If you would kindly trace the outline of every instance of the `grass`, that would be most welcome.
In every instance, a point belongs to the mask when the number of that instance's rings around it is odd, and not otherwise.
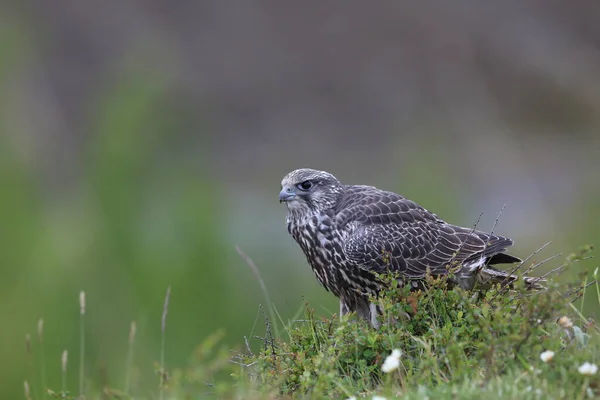
[[[168,381],[168,376],[165,367],[166,338],[166,320],[168,312],[169,303],[171,291],[171,287],[169,286],[166,292],[165,299],[163,307],[163,311],[161,319],[161,340],[160,361],[160,365],[158,371],[160,377],[159,392],[159,396],[160,400],[164,400],[164,390],[165,386]]]
[[[81,290],[79,299],[80,309],[80,349],[79,382],[79,397],[83,399],[85,396],[84,388],[85,378],[85,322],[86,302],[85,291]]]
[[[517,284],[514,288],[498,287],[483,293],[465,292],[459,289],[448,290],[444,279],[429,279],[430,290],[423,292],[411,292],[393,285],[394,279],[388,276],[391,288],[378,301],[383,310],[380,329],[374,329],[354,316],[319,318],[307,302],[302,307],[303,317],[282,325],[281,319],[272,320],[277,310],[264,311],[265,337],[254,336],[252,342],[261,348],[255,351],[246,339],[244,351],[232,351],[221,343],[222,331],[209,336],[196,348],[187,366],[168,370],[165,365],[166,319],[171,292],[167,289],[161,322],[161,346],[156,371],[159,379],[155,391],[143,391],[131,385],[131,372],[134,368],[135,322],[131,324],[123,389],[104,387],[94,390],[85,383],[84,356],[80,358],[79,396],[71,395],[66,380],[67,350],[62,354],[63,386],[59,392],[45,388],[41,397],[30,386],[31,376],[24,383],[26,399],[40,399],[46,396],[65,399],[97,398],[106,399],[195,399],[200,398],[287,399],[374,398],[433,399],[480,399],[585,399],[600,396],[600,374],[585,375],[578,368],[585,363],[600,364],[600,326],[582,313],[580,305],[584,297],[591,296],[600,308],[600,287],[598,282],[570,286],[549,282],[547,291],[532,292]],[[85,297],[80,297],[81,314],[80,354],[84,354],[85,314]],[[585,256],[579,255],[567,257],[567,265],[576,262]],[[395,348],[401,356],[389,358]],[[279,324],[279,334],[273,335],[274,326]],[[389,367],[384,373],[382,366],[386,360]],[[45,372],[43,363],[38,367]]]
[[[131,376],[131,372],[134,367],[134,347],[137,325],[135,321],[132,321],[130,327],[128,346],[127,358],[125,371],[124,389],[124,393],[128,395],[130,394]]]

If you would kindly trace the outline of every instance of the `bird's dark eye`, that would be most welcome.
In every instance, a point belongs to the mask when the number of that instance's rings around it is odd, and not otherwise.
[[[312,181],[308,180],[298,184],[297,187],[301,190],[306,191],[310,189],[313,185]]]

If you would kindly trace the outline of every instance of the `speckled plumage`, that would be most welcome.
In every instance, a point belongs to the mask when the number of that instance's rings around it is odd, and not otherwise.
[[[432,275],[447,274],[450,266],[454,270],[456,284],[466,289],[471,289],[477,284],[484,286],[503,281],[508,274],[491,268],[492,264],[519,262],[518,258],[505,253],[506,249],[514,243],[511,239],[449,224],[417,204],[395,193],[381,190],[371,186],[345,185],[328,172],[309,169],[298,169],[287,174],[282,181],[280,201],[286,203],[288,211],[286,220],[288,231],[302,249],[319,282],[340,299],[340,313],[356,312],[376,325],[376,307],[367,300],[370,294],[376,295],[381,288],[373,273],[394,271],[406,282],[416,285],[430,271]]]

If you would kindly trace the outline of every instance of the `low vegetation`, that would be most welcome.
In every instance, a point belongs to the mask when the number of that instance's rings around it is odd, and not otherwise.
[[[600,397],[600,374],[596,371],[600,360],[600,326],[581,312],[582,297],[593,301],[600,309],[600,285],[595,282],[571,286],[548,282],[548,290],[536,292],[528,291],[518,281],[513,287],[499,286],[485,292],[465,292],[459,289],[448,289],[444,279],[429,279],[429,291],[410,292],[407,288],[393,286],[379,302],[383,310],[380,329],[374,329],[355,316],[319,318],[308,303],[303,306],[303,316],[287,324],[265,317],[264,336],[247,339],[243,351],[231,351],[220,343],[219,334],[210,337],[198,347],[191,362],[185,368],[165,371],[161,361],[157,365],[158,384],[155,393],[135,393],[134,389],[100,388],[85,398],[126,399],[155,398],[164,399],[230,398],[251,399],[321,399],[383,398],[424,399],[584,399]],[[70,394],[64,389],[46,392],[57,398],[79,398],[77,394]],[[566,264],[576,262],[583,254],[568,257]],[[251,350],[253,344],[260,345],[260,350]],[[30,393],[26,393],[27,398],[36,398]],[[164,317],[168,311],[166,298]],[[394,282],[393,277],[382,277]]]

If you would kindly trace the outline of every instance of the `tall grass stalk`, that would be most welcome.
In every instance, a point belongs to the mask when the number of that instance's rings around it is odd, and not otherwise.
[[[250,268],[258,281],[262,292],[265,298],[269,312],[270,317],[273,323],[273,328],[275,332],[275,337],[281,337],[278,326],[275,322],[276,322],[276,315],[273,304],[271,300],[267,289],[259,270],[256,265],[250,257],[243,252],[239,245],[236,245],[236,250]]]
[[[594,276],[596,289],[598,301],[599,305],[600,303],[600,285],[598,281],[598,274],[600,267],[598,267],[594,270],[593,276]]]
[[[134,344],[136,333],[136,321],[132,321],[130,326],[129,337],[129,342],[127,358],[126,363],[126,371],[124,387],[124,391],[128,396],[130,393],[130,388],[131,372],[133,368],[134,356]]]
[[[84,390],[85,368],[84,364],[85,360],[85,321],[84,321],[86,309],[86,298],[85,291],[82,290],[79,295],[80,313],[80,354],[79,377],[79,396],[81,400],[85,398]]]
[[[47,386],[46,377],[45,351],[43,334],[44,322],[43,318],[39,318],[37,326],[38,341],[40,346],[39,352],[40,354],[40,378],[41,380],[40,385],[41,389],[40,399],[44,399],[46,396],[46,390]]]
[[[28,372],[28,373],[32,378],[32,380],[35,373],[35,366],[32,348],[31,340],[31,336],[28,332],[25,336],[25,342]],[[25,380],[24,384],[25,386],[26,396],[27,398],[27,391],[30,397],[30,391],[29,382]],[[35,382],[33,382],[34,386],[35,388]]]
[[[161,321],[161,341],[160,364],[160,400],[164,400],[164,384],[166,379],[165,360],[166,336],[165,334],[166,330],[166,320],[167,316],[170,297],[171,288],[170,285],[167,289],[165,297],[162,316]]]

